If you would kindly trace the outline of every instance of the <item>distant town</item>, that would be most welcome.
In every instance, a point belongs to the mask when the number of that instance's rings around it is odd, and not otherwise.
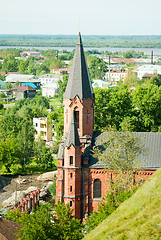
[[[109,217],[115,216],[114,223],[119,218],[119,223],[127,226],[128,212],[132,213],[128,222],[133,226],[132,217],[137,218],[136,212],[142,217],[140,222],[134,219],[135,225],[141,229],[153,211],[157,212],[154,205],[160,204],[159,191],[161,185],[155,187],[154,182],[158,185],[161,163],[161,54],[154,52],[158,49],[147,48],[146,52],[128,48],[134,42],[140,41],[140,47],[148,47],[148,41],[141,43],[146,37],[129,36],[129,44],[125,45],[127,38],[116,38],[126,50],[122,51],[116,43],[110,45],[118,48],[113,51],[109,49],[109,44],[105,43],[109,38],[96,37],[97,44],[93,44],[91,49],[84,50],[82,37],[79,31],[75,49],[35,48],[31,47],[38,38],[31,37],[32,41],[29,49],[21,45],[21,37],[9,38],[5,42],[0,35],[0,62],[0,201],[0,238],[7,239],[18,239],[17,235],[13,238],[18,229],[19,237],[24,240],[33,239],[89,239],[94,239],[92,235],[96,227]],[[149,232],[149,226],[142,234],[144,240],[148,234],[154,240],[158,233]],[[159,47],[160,37],[152,36],[149,42],[149,47],[154,46],[154,39],[158,42],[155,47]],[[133,240],[133,236],[141,233],[134,229],[135,233],[130,233]],[[73,35],[67,45],[73,46]],[[58,46],[63,37],[62,36],[56,40]],[[89,47],[93,38],[87,37]],[[28,46],[29,36],[23,44]],[[161,219],[155,218],[158,227]],[[109,219],[108,226],[114,227]],[[45,46],[46,42],[36,43]],[[64,37],[63,46],[68,38]],[[145,217],[142,211],[146,210]],[[123,217],[127,211],[127,217]],[[99,47],[95,50],[93,46]],[[149,212],[150,203],[152,206]],[[129,231],[133,231],[132,226]]]

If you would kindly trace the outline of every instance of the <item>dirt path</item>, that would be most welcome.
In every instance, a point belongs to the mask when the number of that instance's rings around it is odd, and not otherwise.
[[[5,200],[9,198],[12,194],[14,192],[17,190],[18,191],[22,191],[27,189],[31,186],[34,186],[41,189],[47,182],[39,181],[37,181],[37,177],[41,174],[31,174],[33,175],[13,176],[0,176],[0,203],[1,203]]]

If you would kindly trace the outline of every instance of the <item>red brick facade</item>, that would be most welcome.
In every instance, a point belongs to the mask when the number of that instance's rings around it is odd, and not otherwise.
[[[76,48],[76,54],[73,61],[74,63],[71,70],[71,76],[69,79],[69,83],[66,89],[65,96],[67,96],[64,100],[64,134],[62,142],[59,149],[61,154],[58,154],[58,174],[56,184],[56,202],[60,201],[63,202],[68,203],[73,210],[73,214],[80,219],[83,219],[86,213],[90,213],[97,210],[98,204],[106,194],[109,186],[110,179],[114,179],[115,175],[112,173],[108,173],[104,168],[92,168],[92,164],[89,168],[89,152],[86,157],[86,149],[92,144],[91,141],[93,136],[94,120],[94,98],[90,89],[90,83],[88,77],[87,71],[85,67],[85,63],[81,62],[83,58],[80,53],[82,51],[81,44],[81,40],[80,38]],[[155,171],[150,171],[141,171],[134,177],[134,181],[139,181],[142,179],[148,179]],[[75,115],[74,125],[72,132],[70,129],[70,136],[72,136],[69,142],[68,140],[72,116]],[[86,87],[80,91],[77,90],[77,86],[72,87],[76,81],[81,86],[86,85]],[[85,76],[86,83],[84,81],[81,76]],[[81,72],[81,74],[76,74],[77,70]],[[96,187],[96,191],[94,191],[94,184]],[[80,96],[78,96],[77,92],[79,92]],[[76,92],[75,96],[73,91]],[[85,74],[82,74],[83,70]],[[84,96],[82,93],[84,90]],[[80,62],[81,68],[79,65]]]
[[[76,97],[72,100],[68,99],[64,99],[63,103],[64,105],[64,132],[65,134],[69,132],[68,131],[72,114],[73,111],[78,111],[79,113],[79,125],[78,132],[80,137],[84,136],[84,135],[88,134],[91,136],[93,135],[94,121],[94,107],[90,107],[93,105],[93,99],[79,99],[79,97],[78,96],[74,96]]]
[[[94,104],[93,99],[81,99],[77,96],[72,100],[64,99],[64,133],[68,134],[69,127],[73,111],[79,111],[79,121],[78,132],[79,136],[82,146],[80,147],[75,147],[72,145],[64,148],[64,159],[58,159],[58,173],[56,185],[56,202],[59,200],[69,204],[73,210],[73,214],[79,218],[79,219],[83,218],[83,213],[82,208],[89,210],[86,206],[88,203],[87,197],[84,198],[84,195],[88,195],[88,183],[87,178],[88,180],[89,174],[88,169],[82,169],[82,157],[85,145],[90,137],[90,135],[92,139],[94,123]],[[71,164],[70,162],[70,157],[74,158]],[[85,179],[84,183],[82,185],[82,179]]]
[[[20,212],[25,212],[26,210],[29,214],[33,209],[36,209],[36,206],[39,206],[39,199],[40,193],[40,189],[36,189],[38,190],[32,192],[29,194],[21,201],[20,201],[14,208],[15,211],[18,207],[20,210]]]

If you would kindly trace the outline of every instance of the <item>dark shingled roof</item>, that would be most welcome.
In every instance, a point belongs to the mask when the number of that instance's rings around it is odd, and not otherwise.
[[[61,142],[59,147],[58,154],[58,159],[64,159],[64,142]]]
[[[78,147],[82,145],[81,144],[79,138],[78,132],[75,120],[74,112],[73,110],[71,122],[69,128],[67,139],[65,143],[65,146],[68,147],[72,144],[74,147]]]
[[[18,228],[22,228],[22,225],[19,223],[14,222],[6,219],[2,219],[1,221],[0,219],[0,239],[3,240],[15,240],[20,238],[22,234],[18,234]]]
[[[141,143],[145,149],[146,149],[144,154],[140,154],[138,155],[138,159],[141,163],[141,167],[145,169],[154,170],[161,167],[161,132],[134,132],[134,135],[140,139],[141,139]],[[91,168],[104,168],[104,165],[98,161],[99,160],[95,158],[91,155],[90,154],[89,161],[89,165],[87,165]],[[96,139],[101,137],[101,132],[94,132],[92,143],[93,146],[96,146]]]
[[[95,97],[94,96],[90,80],[87,66],[84,53],[83,46],[80,33],[79,32],[78,41],[76,47],[72,65],[71,70],[68,81],[66,89],[64,95],[64,99],[74,99],[75,96],[78,95],[80,99],[92,99]]]

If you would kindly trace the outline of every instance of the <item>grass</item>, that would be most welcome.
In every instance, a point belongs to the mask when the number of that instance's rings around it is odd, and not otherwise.
[[[61,105],[60,99],[58,98],[51,98],[49,102],[51,104],[57,105]]]
[[[111,215],[105,220],[95,229],[85,236],[84,240],[95,240],[99,239],[103,240],[106,239],[120,240],[124,240],[128,239],[135,240],[141,239],[142,240],[161,239],[161,169],[158,169],[151,179],[147,181],[144,185],[140,187],[134,195],[126,201]]]

